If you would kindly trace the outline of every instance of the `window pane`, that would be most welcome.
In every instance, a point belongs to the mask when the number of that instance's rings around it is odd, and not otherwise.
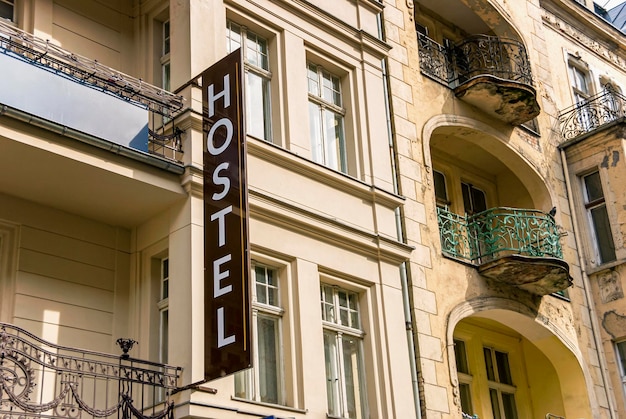
[[[446,202],[448,201],[447,192],[446,188],[445,177],[441,172],[434,171],[433,175],[435,190],[436,199],[439,201]]]
[[[328,411],[329,415],[336,416],[340,416],[342,412],[338,411],[340,406],[339,401],[340,396],[339,391],[338,362],[338,356],[336,344],[336,338],[334,334],[330,332],[324,332],[324,347],[326,370],[326,379],[327,383],[326,387],[327,395]]]
[[[345,172],[346,168],[345,155],[345,145],[343,131],[343,117],[329,110],[324,110],[325,136],[325,163],[328,167]]]
[[[259,393],[260,401],[271,403],[279,404],[279,382],[280,378],[278,344],[278,318],[269,316],[263,316],[259,315],[257,322],[258,332],[258,341],[257,348],[258,352],[259,384]]]
[[[509,393],[502,393],[502,397],[504,413],[506,419],[517,419],[517,413],[514,395]]]
[[[320,163],[324,163],[324,153],[322,139],[321,108],[313,102],[309,102],[310,135],[311,140],[312,156],[313,161]]]
[[[249,71],[246,73],[247,83],[246,87],[247,125],[247,133],[255,137],[265,140],[271,140],[270,125],[270,101],[269,82],[266,78]]]
[[[619,356],[622,375],[624,378],[626,375],[626,341],[622,341],[617,343],[616,344],[618,355]]]
[[[163,55],[166,55],[170,53],[170,23],[171,22],[167,21],[163,23]]]
[[[251,32],[247,32],[246,52],[246,56],[249,65],[261,68],[265,70],[269,70],[269,65],[267,44],[266,40]]]
[[[14,7],[13,4],[13,0],[10,0],[6,1],[0,2],[0,18],[2,18],[13,21],[13,11]]]
[[[461,373],[469,374],[469,369],[467,361],[467,357],[465,343],[464,341],[455,339],[454,342],[455,360],[456,358],[457,371]]]
[[[308,88],[308,92],[314,95],[319,96],[320,92],[319,91],[319,83],[318,78],[317,67],[312,64],[307,65]]]
[[[162,70],[163,74],[162,75],[162,88],[165,90],[169,91],[171,88],[171,70],[170,63],[168,62],[164,64],[163,63]]]
[[[496,361],[497,368],[499,381],[500,383],[513,385],[510,370],[508,359],[508,354],[499,351],[495,351]]]
[[[499,404],[497,391],[494,389],[489,389],[491,405],[492,407],[492,411],[494,419],[502,419],[500,408]]]
[[[604,197],[603,192],[601,180],[599,172],[595,172],[591,174],[584,177],[584,181],[586,189],[587,195],[587,202],[591,202],[595,201]]]
[[[471,415],[473,414],[473,409],[471,401],[471,396],[470,385],[465,383],[459,383],[459,390],[461,402],[462,412]]]
[[[321,290],[322,312],[322,316],[323,320],[330,322],[335,322],[334,310],[333,293],[333,289],[328,286],[322,286]]]
[[[342,339],[343,351],[343,361],[344,365],[343,378],[345,381],[346,401],[347,401],[346,409],[350,418],[362,417],[361,399],[363,390],[361,389],[360,384],[363,380],[360,379],[361,373],[360,348],[360,341],[353,337],[343,335]]]
[[[161,311],[161,320],[160,347],[161,345],[160,352],[161,350],[160,357],[161,357],[160,362],[164,363],[168,363],[168,348],[169,332],[168,334],[169,328],[169,313],[167,309]]]
[[[591,215],[600,255],[600,262],[604,263],[616,260],[615,249],[609,222],[607,210],[605,205],[600,206],[590,210]]]
[[[253,388],[252,384],[253,382],[252,369],[248,369],[243,371],[238,372],[234,375],[235,381],[235,397],[238,397],[248,399],[252,399],[253,397],[251,390]]]
[[[486,371],[488,380],[492,381],[496,381],[492,356],[492,352],[490,348],[483,348],[484,354],[484,358],[486,367]]]
[[[240,26],[232,22],[227,22],[227,51],[230,53],[241,47],[241,30]]]

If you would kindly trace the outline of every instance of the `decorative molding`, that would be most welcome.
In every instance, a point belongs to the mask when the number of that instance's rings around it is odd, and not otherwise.
[[[408,9],[409,14],[409,18],[411,22],[414,20],[414,0],[406,0],[406,5]]]
[[[554,14],[546,10],[543,10],[542,19],[545,24],[583,46],[600,57],[607,60],[612,63],[621,68],[626,68],[626,58],[610,49],[606,46],[591,37],[579,29],[570,24]]]

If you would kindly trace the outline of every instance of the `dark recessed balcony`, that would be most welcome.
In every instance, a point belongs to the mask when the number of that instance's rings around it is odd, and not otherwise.
[[[534,119],[540,112],[533,83],[530,65],[524,45],[518,41],[483,35],[473,36],[453,45],[445,47],[424,35],[418,33],[421,72],[432,79],[453,89],[458,98],[473,105],[494,117],[513,125],[519,125]]]
[[[454,214],[446,209],[438,208],[438,220],[443,254],[476,266],[482,275],[495,281],[517,287],[538,295],[544,295],[564,290],[572,284],[567,263],[563,261],[559,232],[553,217],[540,211],[534,210],[501,207],[491,209],[471,216]]]
[[[79,418],[83,417],[108,419],[121,418],[152,419],[172,419],[174,407],[172,396],[178,389],[180,368],[136,359],[129,356],[128,351],[135,341],[120,338],[118,342],[123,352],[121,356],[59,346],[43,340],[20,328],[10,324],[0,323],[0,385],[1,391],[0,416],[7,418]]]
[[[613,89],[608,89],[597,95],[591,97],[573,106],[562,111],[559,115],[560,130],[562,136],[565,141],[574,140],[609,127],[617,123],[626,121],[626,97]]]

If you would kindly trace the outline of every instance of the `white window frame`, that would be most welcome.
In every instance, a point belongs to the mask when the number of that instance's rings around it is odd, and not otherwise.
[[[164,257],[160,259],[159,288],[159,300],[157,304],[159,312],[159,362],[166,364],[168,362],[169,326],[169,257]]]
[[[316,162],[343,173],[348,173],[348,148],[346,134],[346,110],[343,104],[345,103],[341,77],[328,71],[321,65],[308,60],[307,65],[307,77],[309,112],[309,130],[310,134],[312,159]],[[335,130],[338,135],[331,136],[327,135],[330,130],[328,118],[335,116],[334,122],[342,125]],[[334,99],[327,98],[324,93],[324,81],[329,81],[333,87],[329,90],[334,92]]]
[[[593,252],[594,254],[593,260],[596,261],[596,265],[600,265],[612,262],[617,259],[615,244],[615,240],[611,226],[609,214],[609,209],[606,203],[604,182],[603,180],[602,171],[597,168],[593,170],[580,175],[580,179],[584,203],[584,207],[592,241]],[[592,211],[603,207],[605,209],[607,216],[607,223],[609,231],[609,238],[611,239],[613,247],[613,260],[603,260],[600,250],[600,239],[596,230],[592,215]],[[586,178],[597,173],[598,175],[602,192],[602,197],[593,201],[589,200],[587,185],[585,181]]]
[[[272,89],[271,85],[272,77],[270,66],[270,41],[265,37],[243,25],[228,19],[226,24],[227,40],[227,52],[231,52],[240,47],[243,55],[244,67],[247,88],[246,93],[247,134],[256,138],[271,142],[273,137],[272,126]],[[262,118],[257,122],[253,119],[260,106],[262,110]],[[240,37],[238,42],[233,40],[232,33],[236,28]],[[260,82],[260,87],[252,88]],[[257,93],[260,88],[261,94],[252,94]],[[258,47],[264,44],[264,49]],[[254,100],[255,105],[251,104]]]
[[[282,346],[282,327],[284,310],[281,306],[281,290],[279,269],[254,262],[251,273],[254,283],[252,290],[252,332],[253,342],[259,343],[259,318],[264,317],[274,319],[277,325],[276,336],[276,359],[277,367],[276,387],[277,401],[267,401],[261,393],[261,368],[255,367],[236,373],[235,378],[235,396],[256,402],[286,406],[286,395],[284,381],[284,362]],[[267,286],[256,282],[257,271],[272,272],[275,284]],[[260,298],[259,288],[271,289],[275,290],[275,304],[264,302],[264,298]],[[258,345],[253,352],[253,365],[260,366]],[[266,284],[270,283],[266,276]]]
[[[170,40],[171,30],[170,21],[169,19],[162,22],[161,29],[161,54],[160,58],[161,72],[161,85],[164,90],[171,91],[171,72],[170,57],[171,45]]]
[[[344,418],[359,419],[367,417],[367,399],[366,395],[363,347],[363,340],[365,333],[361,328],[361,310],[359,306],[359,294],[338,286],[322,283],[320,287],[320,297],[322,313],[322,325],[325,339],[324,348],[326,363],[326,368],[328,412],[328,417],[335,418]],[[352,371],[358,384],[354,387],[355,393],[353,394],[355,411],[352,417],[349,412],[347,380],[344,374],[346,365],[344,342],[348,338],[357,339],[356,352]],[[349,306],[341,306],[340,299],[340,293],[345,293],[347,297],[356,300],[356,308],[352,310]],[[347,313],[347,324],[341,321],[341,311]],[[327,351],[326,342],[326,337],[333,340]],[[329,291],[332,299],[327,299]],[[337,375],[333,377],[328,376],[333,373]],[[330,349],[334,349],[334,353],[330,353]],[[329,360],[328,356],[333,356]]]

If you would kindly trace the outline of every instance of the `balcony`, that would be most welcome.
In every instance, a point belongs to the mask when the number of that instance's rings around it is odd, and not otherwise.
[[[560,132],[565,141],[573,140],[603,129],[620,122],[624,122],[626,117],[626,96],[612,89],[608,89],[603,92],[562,111],[559,115]]]
[[[7,418],[109,418],[172,419],[174,404],[170,397],[177,387],[180,368],[134,359],[127,354],[129,340],[119,340],[124,353],[120,356],[62,347],[45,341],[11,324],[0,323],[0,416]]]
[[[0,21],[0,68],[4,69],[0,83],[0,114],[55,131],[74,139],[141,159],[143,153],[177,163],[182,161],[181,132],[174,124],[174,118],[184,105],[182,98],[92,60],[80,56]]]
[[[533,83],[530,65],[524,45],[518,41],[483,35],[475,35],[448,47],[441,45],[425,35],[418,33],[418,44],[420,56],[420,70],[426,76],[454,90],[455,96],[473,105],[494,117],[512,125],[519,125],[534,119],[540,112]]]
[[[536,210],[501,207],[489,209],[471,216],[454,214],[443,208],[438,208],[438,220],[442,250],[445,255],[476,266],[481,274],[495,281],[511,285],[538,295],[544,295],[564,290],[572,284],[567,263],[562,260],[562,254],[559,231],[552,216]]]

